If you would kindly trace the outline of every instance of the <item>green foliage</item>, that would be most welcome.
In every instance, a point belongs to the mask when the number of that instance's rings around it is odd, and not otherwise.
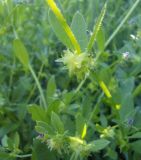
[[[117,0],[116,5],[113,0],[106,1],[92,0],[67,0],[25,1],[16,1],[9,0],[5,1],[0,1],[0,34],[1,38],[0,57],[0,156],[0,160],[83,160],[93,159],[116,160],[122,159],[129,160],[140,160],[141,154],[140,148],[141,146],[141,86],[140,82],[141,78],[140,74],[141,70],[141,32],[140,0],[128,1]],[[56,2],[55,11],[52,5]],[[61,11],[58,14],[57,10]]]

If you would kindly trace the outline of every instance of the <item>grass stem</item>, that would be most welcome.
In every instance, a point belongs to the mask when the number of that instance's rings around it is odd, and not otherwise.
[[[118,26],[109,38],[106,42],[105,44],[105,48],[106,48],[116,35],[124,24],[130,16],[137,6],[139,4],[140,0],[136,0],[136,1],[130,9],[126,15]]]
[[[29,69],[34,79],[39,90],[40,94],[43,104],[44,108],[46,109],[47,108],[47,104],[44,96],[43,89],[42,89],[38,79],[31,65],[29,63]]]

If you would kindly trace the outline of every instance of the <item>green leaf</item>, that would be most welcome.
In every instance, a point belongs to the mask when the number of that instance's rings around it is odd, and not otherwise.
[[[138,96],[141,92],[141,85],[140,83],[138,86],[137,85],[134,91],[133,94],[134,97]]]
[[[82,136],[80,135],[82,134],[85,122],[84,118],[81,113],[78,113],[76,116],[76,133],[78,136]]]
[[[11,154],[1,151],[0,152],[0,160],[15,160],[17,159],[11,156],[9,155]]]
[[[90,39],[88,44],[88,48],[87,51],[90,52],[94,44],[96,39],[97,39],[97,35],[100,29],[105,15],[107,6],[107,4],[106,2],[100,14],[100,16],[99,16],[95,25],[93,33]]]
[[[86,29],[87,31],[86,23],[83,16],[80,12],[76,12],[74,16],[72,21],[71,28],[81,48],[82,52],[84,52],[86,50],[88,42],[88,39]]]
[[[53,128],[49,125],[46,123],[42,121],[37,121],[37,126],[36,124],[35,128],[38,133],[45,134],[53,134],[54,132],[53,133]]]
[[[35,126],[35,129],[38,133],[43,134],[47,134],[48,133],[46,129],[43,127],[39,126]]]
[[[56,155],[55,157],[55,152],[49,150],[46,144],[40,142],[40,141],[36,139],[34,140],[33,149],[32,156],[32,160],[42,160],[40,159],[45,160],[57,160]]]
[[[103,127],[107,127],[108,123],[106,116],[103,114],[100,115],[100,120],[101,124]]]
[[[128,94],[132,92],[134,88],[135,84],[135,78],[134,77],[130,77],[122,81],[121,85],[122,91],[126,94]]]
[[[56,87],[55,78],[53,75],[49,80],[48,82],[47,89],[47,103],[50,104],[52,102],[54,95],[56,91]]]
[[[21,41],[20,39],[15,39],[13,43],[13,47],[15,55],[27,70],[29,63],[29,58],[28,53],[24,45]]]
[[[104,50],[105,42],[105,37],[104,33],[102,29],[102,27],[101,27],[97,35],[97,39],[96,39],[99,51],[102,52]]]
[[[121,109],[119,111],[121,120],[123,121],[121,122],[126,121],[127,121],[128,118],[130,118],[131,114],[134,110],[134,103],[133,96],[130,94],[126,94],[128,95],[123,95],[121,103]]]
[[[29,105],[28,108],[28,112],[32,115],[32,119],[35,121],[41,121],[48,122],[47,116],[46,115],[46,111],[44,109],[37,105]]]
[[[49,15],[48,13],[49,17],[49,21],[51,25],[51,26],[53,29],[55,33],[58,38],[64,45],[70,49],[73,49],[73,46],[70,39],[69,40],[68,36],[64,30],[63,26],[62,26],[56,17],[50,9],[49,11]]]
[[[140,61],[137,63],[136,64],[132,69],[131,67],[130,76],[137,76],[141,71],[141,65]]]
[[[8,142],[7,144],[8,140],[7,134],[6,136],[5,134],[1,141],[2,146],[4,147],[8,147]]]
[[[50,117],[52,112],[52,111],[56,113],[59,113],[59,111],[61,108],[60,107],[61,101],[59,100],[53,100],[55,101],[51,102],[47,109],[47,113],[48,117]]]
[[[20,142],[20,137],[18,133],[19,132],[16,132],[13,138],[14,146],[15,148],[19,148]]]
[[[134,118],[134,126],[138,128],[141,128],[141,111],[140,106],[137,110],[136,114]]]
[[[110,160],[113,160],[118,159],[118,154],[115,148],[114,147],[113,145],[110,149],[110,147],[107,148],[105,157],[108,156]]]
[[[54,128],[57,132],[62,134],[63,132],[64,134],[64,126],[59,116],[54,112],[52,112],[51,117],[51,123]]]
[[[0,128],[0,137],[2,137],[7,134],[14,131],[15,129],[16,131],[18,127],[19,129],[20,122],[18,122],[14,124],[12,123],[14,122],[9,122],[8,124],[4,122],[2,126]]]
[[[128,137],[130,138],[141,138],[141,132],[138,132],[136,133],[131,136]]]
[[[131,146],[132,150],[136,152],[136,153],[140,153],[141,155],[141,140],[137,140],[139,141],[136,141],[132,143],[131,142]]]
[[[135,79],[132,77],[130,77],[126,79],[121,81],[121,83],[120,92],[118,94],[120,97],[121,108],[119,112],[120,113],[120,117],[122,121],[127,121],[127,119],[131,117],[131,114],[134,110],[134,101],[133,97],[132,92],[134,88]]]
[[[110,142],[108,140],[102,139],[98,139],[100,140],[95,140],[92,144],[91,142],[92,145],[91,150],[94,152],[96,152],[100,150],[105,148]]]
[[[19,134],[17,132],[11,136],[7,137],[6,135],[2,140],[2,145],[7,148],[11,151],[16,151],[17,154],[20,150],[19,151],[20,139]]]
[[[64,104],[69,105],[74,95],[74,92],[73,91],[71,92],[64,93],[63,98],[62,96]]]

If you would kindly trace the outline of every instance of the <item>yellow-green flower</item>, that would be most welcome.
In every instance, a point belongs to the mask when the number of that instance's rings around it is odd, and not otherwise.
[[[113,138],[115,135],[114,128],[109,126],[110,127],[108,127],[104,129],[103,130],[101,135],[99,136],[102,138]]]
[[[74,152],[75,152],[81,156],[83,157],[84,156],[90,155],[89,154],[91,150],[91,144],[87,144],[87,142],[86,141],[81,139],[78,137],[69,137],[70,145],[70,149]]]
[[[94,63],[92,57],[91,57],[86,53],[77,54],[77,52],[73,52],[69,50],[64,51],[65,54],[64,55],[62,58],[57,60],[57,62],[62,62],[66,67],[69,71],[69,75],[71,76],[72,75],[76,75],[78,79],[80,79],[85,78],[83,77],[87,74],[89,74],[90,70]]]
[[[47,141],[48,148],[51,150],[55,150],[60,154],[62,154],[62,151],[65,151],[66,148],[64,147],[65,141],[64,136],[62,135],[57,134],[56,136],[52,137],[49,139]]]

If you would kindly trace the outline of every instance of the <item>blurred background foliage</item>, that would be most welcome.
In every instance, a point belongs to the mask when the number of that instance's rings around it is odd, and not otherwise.
[[[29,1],[23,0],[1,0],[0,3],[0,133],[1,145],[3,145],[7,134],[13,140],[12,144],[17,143],[20,136],[19,148],[24,153],[31,153],[32,148],[38,150],[42,146],[38,146],[36,141],[32,147],[33,137],[37,137],[34,129],[34,125],[27,111],[27,105],[33,103],[39,103],[39,95],[34,81],[28,71],[24,70],[22,66],[14,56],[12,47],[14,38],[18,35],[26,47],[30,55],[30,61],[38,76],[42,86],[46,90],[48,81],[52,75],[55,75],[58,90],[57,91],[57,95],[65,93],[66,88],[70,91],[78,85],[74,79],[70,79],[59,67],[55,60],[62,55],[62,51],[66,47],[59,42],[52,30],[48,20],[48,7],[44,0],[33,0]],[[116,66],[116,77],[121,82],[129,77],[134,77],[125,84],[129,83],[129,87],[133,82],[135,86],[140,85],[141,77],[140,75],[141,69],[141,15],[140,11],[141,5],[141,3],[120,30],[117,35],[107,47],[104,60],[109,64],[114,66],[115,60],[120,64]],[[71,24],[72,18],[75,12],[79,11],[83,14],[86,21],[88,35],[90,35],[97,18],[106,0],[56,0],[63,13],[66,18],[68,23]],[[122,20],[131,6],[134,4],[135,0],[108,0],[108,9],[103,24],[103,29],[106,41]],[[140,110],[141,104],[140,88],[134,92],[135,96],[135,104]],[[95,93],[94,82],[90,84],[83,90],[84,95],[88,89],[90,93]],[[123,62],[119,63],[119,59],[123,56],[123,53],[127,53],[127,59]],[[3,160],[8,159],[7,155],[0,151],[0,159]],[[98,94],[95,94],[93,98],[86,95],[90,99],[88,103]],[[83,97],[83,102],[84,101],[85,97]],[[103,113],[107,111],[103,111]],[[112,82],[111,87],[112,89]]]

